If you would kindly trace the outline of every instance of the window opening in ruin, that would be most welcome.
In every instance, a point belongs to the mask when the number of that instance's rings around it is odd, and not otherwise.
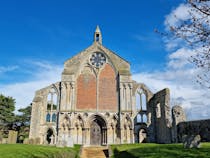
[[[156,117],[159,118],[161,117],[161,112],[160,103],[157,103],[156,106]]]
[[[46,122],[56,122],[56,115],[55,113],[57,109],[57,99],[58,99],[56,91],[54,88],[51,88],[48,94],[47,99],[47,103],[46,110],[47,108],[46,114],[47,112],[46,117]],[[52,120],[51,118],[52,115]]]
[[[143,90],[141,89],[140,88],[137,92],[136,97],[136,107],[137,111],[146,110],[147,110],[147,105],[146,107],[147,103],[147,99],[145,94]]]

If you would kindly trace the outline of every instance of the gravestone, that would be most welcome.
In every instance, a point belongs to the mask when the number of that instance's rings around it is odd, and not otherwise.
[[[69,147],[73,147],[73,139],[69,136],[67,139],[67,141],[66,146]]]
[[[29,138],[25,138],[23,142],[23,144],[29,144]]]
[[[183,144],[184,148],[200,148],[200,145],[201,139],[200,135],[195,135],[197,136],[193,135],[186,135],[184,136],[183,137]]]
[[[11,130],[9,130],[8,140],[8,144],[15,144],[17,140],[17,131]]]
[[[8,138],[2,138],[2,144],[7,144],[8,142]]]

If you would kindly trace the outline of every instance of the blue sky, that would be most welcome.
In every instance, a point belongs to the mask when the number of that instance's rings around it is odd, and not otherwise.
[[[1,56],[0,61],[0,93],[12,96],[16,99],[17,104],[16,109],[28,105],[33,98],[34,91],[60,79],[60,74],[63,68],[63,64],[66,60],[92,44],[93,40],[93,35],[96,25],[99,25],[102,32],[103,40],[103,44],[131,63],[131,69],[134,75],[134,78],[140,82],[144,82],[155,92],[165,87],[171,88],[173,104],[186,104],[182,106],[186,109],[190,119],[205,118],[209,117],[209,114],[203,113],[198,114],[196,109],[201,106],[210,108],[210,104],[201,103],[201,100],[197,99],[202,94],[202,100],[208,98],[208,93],[199,87],[192,78],[192,75],[186,74],[186,72],[192,73],[193,69],[189,69],[184,61],[185,57],[182,52],[188,52],[188,48],[176,47],[171,47],[172,43],[164,41],[161,36],[154,32],[155,27],[161,30],[167,30],[166,21],[174,20],[170,14],[179,8],[178,14],[182,15],[182,6],[183,0],[154,0],[150,1],[130,0],[117,0],[113,1],[109,0],[76,0],[78,1],[61,0],[57,1],[53,0],[36,0],[30,1],[24,0],[16,1],[9,0],[0,2],[0,52]],[[180,70],[180,60],[184,65]],[[182,94],[189,93],[182,98]],[[197,91],[200,88],[203,93]]]

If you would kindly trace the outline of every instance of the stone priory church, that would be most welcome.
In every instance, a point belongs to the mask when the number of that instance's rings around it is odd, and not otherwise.
[[[145,84],[133,81],[129,62],[107,48],[102,43],[102,35],[98,25],[94,34],[94,40],[91,46],[90,46],[65,62],[61,81],[52,84],[42,89],[36,91],[32,104],[32,113],[29,139],[36,139],[41,144],[47,144],[59,146],[71,146],[74,144],[83,144],[84,146],[117,144],[150,142],[161,143],[171,143],[176,135],[173,131],[171,120],[170,98],[169,89],[164,89],[154,94],[149,90]]]

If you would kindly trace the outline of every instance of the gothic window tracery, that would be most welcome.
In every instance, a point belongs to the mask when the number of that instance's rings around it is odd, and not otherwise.
[[[103,66],[106,61],[106,58],[104,54],[100,52],[96,52],[92,54],[90,58],[90,61],[91,65],[95,66],[97,68],[101,67],[102,66]]]
[[[57,94],[55,89],[53,88],[51,88],[48,94],[47,99],[46,114],[46,122],[56,122],[56,119],[57,115],[56,117],[57,103]]]
[[[138,111],[147,110],[147,99],[145,94],[143,90],[142,89],[138,89],[140,90],[137,90],[136,97],[136,108]]]

